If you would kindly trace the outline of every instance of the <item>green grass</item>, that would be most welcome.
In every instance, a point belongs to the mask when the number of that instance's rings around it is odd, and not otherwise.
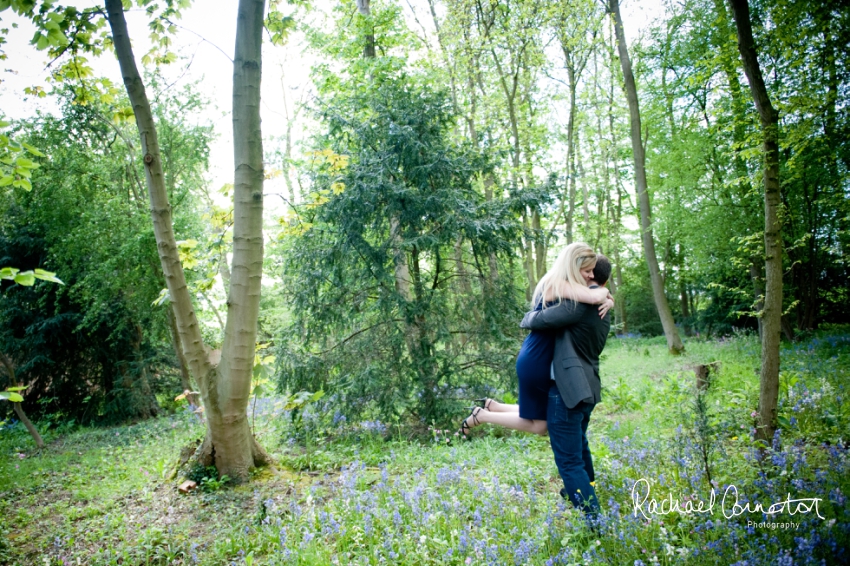
[[[0,564],[547,564],[725,563],[772,564],[790,557],[795,563],[847,561],[828,545],[848,548],[848,459],[846,447],[850,418],[845,399],[850,365],[850,336],[836,332],[784,349],[780,415],[784,423],[779,444],[760,461],[753,459],[752,416],[758,399],[758,351],[756,339],[742,336],[720,341],[688,341],[686,356],[668,357],[663,339],[611,340],[602,363],[603,401],[594,413],[589,435],[597,469],[597,489],[606,513],[596,534],[557,496],[561,485],[546,438],[477,429],[474,442],[446,445],[441,438],[408,440],[403,429],[391,427],[381,435],[353,424],[316,430],[292,444],[293,430],[271,410],[257,417],[257,434],[279,464],[273,469],[259,470],[251,483],[179,495],[176,480],[168,479],[182,447],[202,437],[204,427],[191,415],[175,415],[124,427],[42,431],[49,448],[38,453],[20,425],[0,431]],[[799,514],[799,530],[747,528],[746,519],[760,519],[760,514],[725,520],[718,510],[712,517],[674,514],[647,520],[635,516],[630,491],[639,477],[649,479],[657,496],[695,494],[706,500],[712,485],[720,492],[731,482],[754,500],[772,502],[788,493],[824,499],[819,509],[826,521]],[[701,409],[695,403],[693,364],[721,361]]]

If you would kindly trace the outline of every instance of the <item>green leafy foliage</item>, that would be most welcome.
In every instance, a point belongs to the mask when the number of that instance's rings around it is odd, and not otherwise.
[[[30,384],[33,415],[51,414],[84,422],[146,417],[158,411],[155,393],[167,389],[171,398],[180,388],[173,366],[173,349],[163,311],[152,312],[149,306],[163,285],[143,187],[139,183],[142,172],[124,138],[129,136],[109,119],[110,107],[74,104],[70,93],[65,96],[62,119],[44,116],[20,125],[20,136],[51,157],[34,172],[34,190],[5,195],[0,220],[0,264],[22,268],[2,270],[0,348],[16,362],[18,378]],[[166,101],[160,107],[175,205],[177,233],[192,226],[197,235],[195,201],[189,190],[198,187],[199,171],[205,167],[207,130],[180,127],[179,112],[168,110]],[[47,260],[52,269],[63,274],[62,281],[42,267]],[[38,284],[38,280],[67,283],[63,285]]]
[[[23,397],[18,393],[7,389],[6,391],[0,391],[0,399],[7,400],[11,402],[23,402]]]
[[[764,239],[761,133],[747,84],[742,75],[734,27],[727,3],[703,0],[684,4],[666,3],[665,17],[636,48],[642,55],[637,67],[641,89],[641,108],[650,136],[647,157],[648,178],[653,192],[653,225],[660,250],[664,249],[669,294],[696,293],[688,322],[704,332],[730,332],[733,327],[756,328],[759,296],[763,291]],[[818,323],[847,319],[843,280],[847,275],[846,242],[848,147],[838,132],[847,129],[846,116],[838,110],[846,100],[846,75],[836,70],[846,64],[850,21],[844,12],[821,2],[779,3],[751,2],[754,31],[771,98],[782,116],[780,157],[783,207],[783,244],[786,251],[784,293],[788,321],[799,331],[815,327]]]
[[[294,329],[283,335],[277,357],[281,365],[281,387],[288,390],[321,389],[337,396],[343,410],[351,413],[377,408],[384,416],[396,411],[410,411],[429,420],[447,413],[482,387],[504,387],[512,373],[512,357],[519,345],[519,333],[504,334],[521,311],[508,281],[495,281],[488,261],[509,253],[520,233],[513,207],[519,206],[515,200],[485,201],[480,183],[488,162],[470,148],[453,144],[447,136],[453,121],[448,98],[424,85],[423,78],[385,73],[378,62],[373,84],[337,94],[321,111],[329,130],[314,161],[314,197],[285,222],[280,251],[284,258],[284,287],[295,308]],[[398,261],[407,265],[409,281],[398,282]]]
[[[60,284],[64,284],[61,280],[57,278],[55,273],[40,269],[30,270],[23,272],[16,268],[6,267],[0,270],[0,279],[13,281],[19,285],[30,286],[34,284],[36,279],[39,279]]]
[[[0,188],[18,188],[28,191],[32,189],[31,179],[33,170],[37,168],[38,164],[25,155],[29,154],[34,157],[44,157],[43,153],[34,146],[24,142],[20,142],[7,131],[10,123],[0,119]]]
[[[186,479],[196,482],[200,490],[207,493],[213,493],[222,489],[231,479],[226,475],[220,476],[215,466],[204,466],[196,462],[188,471],[185,476]]]

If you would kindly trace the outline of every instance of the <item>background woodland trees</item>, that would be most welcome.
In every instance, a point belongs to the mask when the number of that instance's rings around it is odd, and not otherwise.
[[[313,63],[311,95],[285,102],[290,124],[309,133],[294,141],[292,132],[266,132],[266,176],[282,163],[285,202],[266,219],[267,251],[257,340],[275,353],[281,391],[325,390],[343,412],[440,420],[463,399],[512,390],[514,357],[523,337],[515,324],[550,259],[566,242],[584,240],[614,261],[611,285],[618,299],[614,327],[617,334],[662,334],[644,251],[627,104],[614,24],[601,2],[431,0],[407,3],[379,0],[360,11],[354,1],[298,8],[275,22],[304,36]],[[145,210],[139,210],[141,165],[122,138],[132,132],[111,118],[125,103],[117,99],[98,111],[98,103],[63,104],[63,114],[14,124],[15,131],[46,154],[32,174],[32,192],[15,186],[0,193],[0,264],[53,270],[68,286],[2,287],[0,348],[11,355],[43,412],[60,411],[87,419],[143,417],[181,387],[165,308],[152,306],[163,286]],[[765,279],[762,131],[739,55],[732,9],[724,0],[662,1],[659,16],[628,45],[640,105],[648,203],[659,278],[678,332],[685,338],[759,330]],[[754,38],[768,93],[778,113],[784,340],[792,340],[820,326],[850,321],[848,255],[850,124],[848,109],[850,14],[836,3],[760,0],[749,3]],[[204,112],[195,95],[177,91],[163,99],[157,120],[161,141],[174,135],[171,197],[184,262],[208,343],[221,343],[220,315],[228,277],[230,209],[217,203],[204,177],[210,132],[179,119]],[[403,258],[409,270],[409,293],[398,290],[396,265]],[[366,36],[374,37],[374,57],[363,58]],[[86,375],[60,386],[61,375]],[[70,98],[60,89],[48,96]]]

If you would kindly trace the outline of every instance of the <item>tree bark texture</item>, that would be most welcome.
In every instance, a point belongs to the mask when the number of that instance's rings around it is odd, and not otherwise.
[[[618,0],[609,0],[609,11],[614,15],[615,31],[629,108],[631,137],[635,171],[635,183],[638,195],[643,248],[649,270],[654,300],[666,338],[669,352],[678,355],[685,350],[677,329],[667,300],[656,254],[651,223],[651,210],[645,168],[645,152],[642,144],[640,111],[635,81],[628,52]]]
[[[779,385],[779,354],[783,295],[782,278],[782,240],[781,235],[778,136],[778,114],[770,100],[759,64],[751,26],[748,0],[730,0],[737,31],[739,51],[762,127],[764,159],[764,218],[765,270],[765,294],[762,321],[763,332],[761,358],[758,438],[770,442],[777,427],[777,408]]]
[[[208,431],[215,457],[215,465],[220,472],[238,480],[247,479],[250,468],[268,463],[270,458],[252,437],[248,423],[247,411],[253,370],[261,289],[263,253],[263,235],[262,228],[264,175],[262,136],[260,117],[261,54],[265,0],[240,0],[238,6],[233,77],[232,117],[234,148],[234,204],[233,253],[226,325],[221,358],[206,411]]]
[[[208,464],[214,464],[220,473],[238,481],[247,479],[251,467],[268,463],[269,457],[250,435],[247,417],[258,318],[263,249],[262,227],[263,179],[262,148],[259,113],[261,61],[260,52],[265,0],[239,0],[234,71],[233,116],[235,159],[234,200],[234,255],[228,302],[228,317],[221,356],[208,354],[204,346],[176,246],[155,126],[145,88],[135,63],[121,0],[105,0],[113,41],[127,92],[131,102],[140,136],[157,246],[176,319],[180,341],[190,369],[198,382],[207,419],[207,436],[198,453],[198,458]]]
[[[143,82],[136,66],[128,33],[121,0],[106,0],[105,3],[115,49],[127,93],[133,108],[141,143],[141,150],[144,156],[145,173],[158,252],[176,317],[181,340],[191,371],[197,376],[204,376],[212,369],[204,350],[200,329],[195,315],[178,252],[172,225],[171,209],[167,196],[161,158],[155,125]]]

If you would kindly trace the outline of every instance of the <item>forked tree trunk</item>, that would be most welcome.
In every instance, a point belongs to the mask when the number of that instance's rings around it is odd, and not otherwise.
[[[654,300],[666,338],[669,352],[678,355],[685,350],[677,329],[667,300],[655,250],[651,220],[651,212],[645,168],[645,152],[641,137],[641,121],[636,86],[625,37],[622,19],[620,14],[618,0],[609,0],[609,11],[614,15],[615,31],[629,108],[631,137],[635,171],[635,182],[638,195],[643,248],[649,270]]]
[[[222,354],[207,355],[177,250],[154,121],[145,89],[134,60],[121,0],[105,0],[115,50],[139,130],[158,252],[173,306],[180,338],[189,367],[198,382],[207,419],[207,435],[196,456],[206,465],[214,464],[220,473],[238,481],[247,479],[251,467],[268,463],[269,457],[250,434],[247,417],[259,305],[263,249],[262,228],[263,177],[262,146],[259,112],[261,61],[260,51],[263,25],[264,0],[240,0],[238,9],[234,71],[233,116],[235,159],[234,200],[234,252],[231,285],[228,300],[228,316]]]
[[[779,179],[778,126],[778,115],[771,102],[765,85],[758,60],[752,32],[748,0],[730,0],[737,29],[738,44],[744,68],[759,115],[762,128],[764,159],[764,195],[765,289],[764,307],[762,316],[763,328],[761,358],[758,437],[763,440],[771,441],[777,426],[777,409],[779,385],[778,377],[780,364],[779,354],[782,310],[782,254],[781,223],[779,211],[781,205]]]

